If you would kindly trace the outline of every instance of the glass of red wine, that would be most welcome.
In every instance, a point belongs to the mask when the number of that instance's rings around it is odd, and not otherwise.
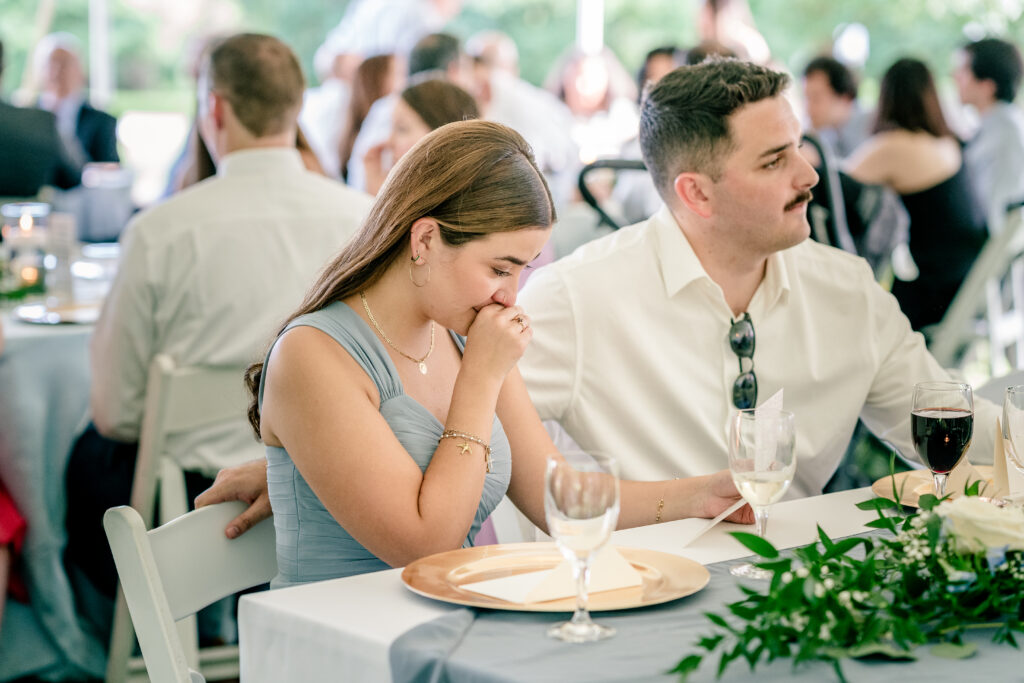
[[[947,476],[960,461],[971,442],[974,418],[972,389],[969,384],[953,382],[923,382],[915,385],[913,395],[912,418],[912,437],[916,451],[933,474],[936,495],[940,498],[944,497]]]

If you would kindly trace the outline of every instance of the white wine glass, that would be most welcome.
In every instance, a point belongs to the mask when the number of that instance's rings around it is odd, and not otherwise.
[[[755,514],[756,533],[761,539],[765,537],[769,507],[782,498],[792,481],[796,469],[794,415],[788,411],[768,409],[748,409],[739,411],[731,420],[729,432],[729,466],[733,480],[742,496],[751,506]],[[763,579],[771,578],[772,572],[758,568],[748,562],[731,567],[730,572],[734,575],[748,578]]]
[[[969,384],[947,381],[918,383],[914,387],[911,422],[913,443],[918,454],[933,474],[935,495],[940,498],[944,497],[948,474],[959,464],[970,444],[972,438],[974,417],[972,388]]]
[[[1019,472],[1024,473],[1024,384],[1007,387],[1004,398],[1002,426],[1005,449],[1009,461]],[[1014,499],[1019,498],[1021,494],[1017,494]]]
[[[619,491],[618,464],[614,458],[600,453],[569,452],[548,457],[546,470],[544,504],[548,531],[563,554],[571,564],[576,585],[576,608],[571,620],[551,626],[547,632],[548,636],[565,641],[577,643],[600,640],[614,635],[615,629],[596,624],[591,620],[587,607],[589,581],[592,560],[598,550],[606,544],[617,525],[620,504]]]

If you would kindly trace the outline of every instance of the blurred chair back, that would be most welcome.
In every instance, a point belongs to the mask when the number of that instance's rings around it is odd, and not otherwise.
[[[847,218],[843,193],[838,169],[830,148],[824,144],[813,134],[805,133],[802,139],[814,148],[820,160],[819,173],[819,196],[823,201],[812,203],[808,208],[808,220],[811,226],[812,236],[816,241],[856,254],[857,250],[850,232]]]
[[[601,169],[608,169],[613,172],[628,171],[641,171],[646,173],[647,169],[642,160],[626,159],[601,159],[588,164],[581,169],[578,180],[578,188],[583,199],[598,215],[600,225],[606,225],[616,230],[622,227],[622,223],[614,218],[602,207],[601,202],[594,194],[586,182],[587,176]]]
[[[1024,368],[1024,232],[1020,229],[1024,221],[1024,207],[1017,205],[1010,208],[1002,219],[1002,225],[989,225],[990,236],[967,275],[941,321],[923,331],[928,339],[931,353],[945,367],[955,366],[971,342],[987,337],[990,347],[990,371],[993,376],[999,376],[1014,368]],[[1012,360],[1008,355],[1012,351]]]
[[[224,597],[246,588],[268,582],[277,572],[273,519],[263,520],[240,537],[229,541],[223,532],[228,522],[245,509],[245,503],[233,501],[210,506],[190,512],[148,532],[138,512],[129,506],[112,507],[104,514],[104,526],[130,613],[135,626],[149,679],[155,683],[195,683],[206,680],[192,665],[179,633],[183,618],[192,620],[198,610]]]
[[[186,513],[188,505],[184,474],[176,462],[166,455],[168,436],[234,419],[245,414],[247,400],[242,379],[244,369],[240,367],[178,367],[170,356],[161,353],[153,359],[149,371],[143,420],[130,503],[143,520],[153,520],[157,498],[160,510],[156,516],[160,523],[166,523]],[[122,683],[146,671],[140,659],[131,657],[134,642],[132,625],[123,590],[119,588],[115,609],[106,677],[107,683]],[[238,668],[237,646],[199,649],[195,618],[182,622],[182,642],[189,664],[200,671],[215,669],[220,673],[237,676]]]

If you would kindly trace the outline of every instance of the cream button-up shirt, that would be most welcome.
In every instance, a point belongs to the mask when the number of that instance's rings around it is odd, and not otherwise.
[[[534,337],[519,365],[541,419],[556,420],[581,447],[617,455],[624,479],[651,480],[707,474],[727,467],[726,427],[732,413],[732,387],[740,366],[727,341],[732,314],[720,287],[708,276],[670,211],[665,206],[652,218],[590,243],[532,275],[518,300],[531,317]],[[922,337],[912,331],[896,300],[875,282],[868,264],[859,258],[808,240],[769,257],[765,276],[747,308],[757,335],[754,362],[761,402],[784,388],[785,408],[795,413],[798,465],[789,498],[819,494],[837,468],[860,416],[876,435],[892,444],[905,456],[915,458],[910,431],[911,391],[915,382],[949,377],[926,350]],[[991,462],[996,406],[977,400],[978,425],[970,454],[971,462]]]
[[[358,229],[372,204],[373,198],[306,170],[296,149],[270,148],[239,151],[225,156],[216,175],[139,214],[122,233],[120,266],[96,327],[91,344],[92,387],[91,406],[93,420],[103,436],[130,442],[139,439],[149,363],[157,353],[168,353],[181,365],[245,365],[261,359],[287,315],[295,310],[320,271]],[[221,468],[265,455],[242,414],[236,422],[192,434],[172,436],[167,447],[185,469],[213,475]]]

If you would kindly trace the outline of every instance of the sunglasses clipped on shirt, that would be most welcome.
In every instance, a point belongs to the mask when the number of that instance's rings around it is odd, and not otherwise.
[[[729,329],[729,341],[730,347],[737,357],[739,362],[739,374],[733,384],[732,400],[735,407],[741,410],[754,408],[757,400],[757,380],[754,371],[753,359],[755,348],[755,332],[749,313],[745,312],[737,319],[731,320],[731,325]],[[750,370],[744,370],[744,359],[750,359]]]

